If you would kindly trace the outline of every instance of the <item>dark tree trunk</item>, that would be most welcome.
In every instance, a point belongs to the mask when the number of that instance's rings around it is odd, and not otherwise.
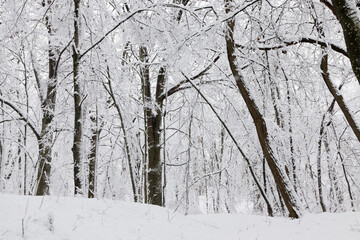
[[[74,168],[74,194],[82,194],[80,170],[81,164],[81,156],[82,132],[82,98],[80,83],[79,71],[80,65],[80,48],[79,50],[80,42],[80,18],[79,14],[80,8],[80,0],[74,0],[74,35],[73,58],[73,75],[74,97],[74,137],[72,150],[73,154]]]
[[[343,97],[339,92],[339,89],[332,83],[328,70],[328,56],[326,53],[322,58],[321,63],[321,67],[323,79],[330,92],[339,106],[345,117],[355,135],[359,142],[360,142],[360,129],[356,122],[355,123],[354,117],[351,113],[350,110],[346,104]]]
[[[141,77],[142,93],[142,97],[144,108],[144,129],[147,129],[147,121],[148,123],[147,114],[147,110],[148,112],[146,105],[148,104],[150,95],[150,82],[149,65],[144,64],[146,65],[142,66],[141,65],[140,71]],[[143,180],[144,194],[143,201],[148,204],[148,148],[148,141],[147,132],[145,132],[144,142],[144,146],[143,171]],[[144,63],[148,63],[148,58],[147,51],[146,47],[141,46],[139,50],[139,56],[140,60]]]
[[[145,140],[147,147],[145,150],[147,157],[147,161],[145,173],[145,202],[156,205],[163,206],[162,174],[161,149],[160,143],[161,137],[160,127],[163,119],[162,111],[164,99],[162,95],[164,91],[165,77],[165,68],[161,67],[158,74],[155,97],[155,104],[153,101],[153,97],[151,93],[151,87],[149,69],[147,65],[146,65],[141,68],[142,91],[144,106],[144,114],[146,134],[145,135]],[[140,48],[140,60],[145,63],[148,61],[148,56],[146,47],[142,46]]]
[[[360,35],[360,21],[357,8],[354,0],[332,0],[333,8],[336,15],[342,27],[344,36],[345,42],[349,56],[353,71],[360,84],[360,41],[359,43]]]
[[[325,116],[325,113],[322,119],[320,130],[320,134],[318,144],[317,166],[317,182],[318,186],[319,198],[320,204],[323,212],[326,212],[326,207],[324,203],[323,196],[322,181],[322,177],[321,158],[321,153],[322,139],[324,135],[325,121],[326,114]]]
[[[101,132],[101,128],[99,126],[99,121],[98,112],[96,108],[96,115],[94,116],[90,116],[91,124],[92,124],[91,133],[91,141],[90,139],[91,148],[90,153],[88,158],[89,160],[89,172],[88,179],[89,185],[88,194],[88,198],[94,198],[96,193],[97,179],[97,154],[98,150],[99,138]]]
[[[158,75],[157,81],[156,94],[155,98],[156,100],[156,105],[152,107],[156,108],[155,113],[153,113],[152,109],[148,107],[146,109],[147,132],[148,154],[148,186],[149,190],[148,195],[148,203],[156,205],[163,206],[162,176],[161,149],[160,143],[161,137],[160,127],[162,122],[162,112],[163,100],[160,100],[160,97],[163,92],[164,88],[165,78],[165,68],[160,68]],[[147,99],[151,99],[150,84],[151,83],[147,83],[146,87],[145,96]]]
[[[289,182],[285,178],[280,168],[271,148],[267,129],[265,121],[263,117],[260,113],[258,108],[255,102],[252,98],[248,89],[247,88],[245,81],[238,69],[237,63],[237,59],[235,53],[234,31],[235,27],[235,23],[234,19],[230,19],[227,23],[228,30],[226,38],[227,54],[229,63],[231,70],[241,94],[253,119],[256,129],[258,137],[262,150],[275,181],[278,187],[285,204],[289,212],[289,216],[293,218],[298,218],[301,214],[299,207],[295,199],[295,194],[290,187]],[[225,0],[226,4],[226,12],[230,13],[231,9],[230,8],[231,0]]]

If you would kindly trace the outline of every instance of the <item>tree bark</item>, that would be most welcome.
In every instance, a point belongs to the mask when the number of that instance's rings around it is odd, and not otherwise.
[[[235,54],[234,29],[235,29],[235,20],[232,18],[227,21],[227,25],[228,29],[226,38],[226,42],[228,61],[233,75],[239,90],[253,119],[256,129],[258,137],[263,153],[264,154],[275,181],[278,187],[285,204],[289,212],[289,216],[293,218],[299,218],[302,214],[295,197],[295,194],[293,190],[290,186],[289,181],[285,179],[285,175],[282,173],[277,160],[274,155],[271,147],[266,124],[264,119],[259,110],[255,102],[252,98],[246,85],[245,80],[239,71],[237,64],[237,58]],[[231,10],[230,6],[233,0],[225,0],[226,6],[226,13],[230,13]]]
[[[360,35],[360,13],[355,4],[355,0],[332,0],[334,12],[340,23],[342,27],[346,46],[349,57],[352,67],[354,73],[360,85],[360,41],[359,43]]]
[[[160,132],[160,128],[162,120],[162,111],[163,101],[158,99],[163,92],[165,80],[165,68],[160,68],[158,75],[157,81],[156,94],[156,105],[146,107],[146,116],[147,126],[146,133],[147,131],[148,153],[149,162],[148,165],[148,185],[149,189],[148,198],[148,202],[155,205],[163,206],[162,177],[161,151],[160,142],[161,136]],[[151,99],[150,84],[151,83],[147,83],[146,86],[145,96],[147,99]],[[155,107],[155,114],[151,108],[150,107]]]
[[[148,159],[149,161],[148,154],[148,143],[147,130],[146,132],[148,119],[147,118],[147,107],[146,107],[148,103],[150,94],[150,86],[149,88],[146,86],[150,85],[150,80],[149,65],[146,64],[140,68],[141,84],[142,88],[141,88],[143,104],[144,106],[144,127],[145,131],[144,142],[144,152],[143,167],[143,171],[144,177],[143,175],[144,194],[143,201],[148,204]],[[140,46],[139,52],[139,56],[140,60],[144,63],[148,63],[148,56],[146,47],[142,46]]]
[[[73,58],[73,72],[74,102],[74,137],[72,150],[73,154],[74,168],[74,194],[81,194],[82,192],[80,171],[81,165],[81,149],[83,133],[82,132],[82,99],[80,80],[80,52],[80,16],[80,0],[74,0],[74,35]]]
[[[53,45],[49,38],[48,62],[48,75],[47,92],[44,100],[41,95],[41,90],[39,89],[40,98],[42,102],[41,108],[43,112],[42,119],[42,124],[39,142],[38,170],[37,175],[37,184],[36,195],[49,195],[50,187],[50,180],[51,166],[52,156],[53,134],[52,124],[54,117],[54,113],[56,104],[57,86],[57,60],[56,62],[57,49]],[[49,19],[49,15],[46,15],[45,19],[48,32],[50,38],[54,34],[51,20]],[[39,85],[40,83],[39,77],[36,70],[34,70],[34,73],[38,83]],[[48,0],[47,3],[48,5],[52,4],[52,1]],[[43,1],[43,6],[46,7],[45,1]],[[51,14],[51,8],[48,13]],[[38,86],[39,88],[42,86]]]
[[[322,71],[321,73],[324,81],[330,92],[339,106],[345,117],[355,135],[359,142],[360,142],[360,129],[356,122],[355,121],[354,117],[351,113],[350,110],[346,104],[343,97],[340,93],[338,88],[333,84],[330,78],[330,75],[328,71],[328,54],[326,54],[322,57],[321,62],[321,66],[320,66]]]
[[[96,194],[97,178],[97,158],[99,139],[101,131],[101,127],[99,125],[99,121],[98,110],[96,106],[96,112],[95,116],[90,116],[90,120],[92,125],[91,132],[91,138],[90,143],[91,147],[89,157],[88,156],[89,162],[89,172],[88,179],[89,185],[88,194],[88,198],[94,198]]]
[[[321,152],[322,140],[324,135],[325,121],[326,114],[324,114],[322,120],[320,128],[320,131],[318,143],[317,165],[317,181],[319,196],[320,205],[321,207],[323,212],[326,212],[326,207],[324,203],[323,197],[322,184],[322,177],[321,158]]]

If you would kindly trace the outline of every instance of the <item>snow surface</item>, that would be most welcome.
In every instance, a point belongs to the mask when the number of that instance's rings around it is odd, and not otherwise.
[[[46,240],[50,239],[103,240],[109,239],[120,240],[152,240],[175,240],[179,239],[194,240],[220,239],[229,240],[233,239],[250,240],[269,240],[273,239],[280,240],[284,239],[299,240],[337,240],[341,239],[348,240],[360,240],[360,212],[350,213],[337,213],[309,214],[298,220],[291,220],[286,218],[258,216],[241,214],[225,214],[195,215],[185,216],[168,209],[149,205],[123,202],[119,201],[62,197],[45,197],[21,196],[0,194],[0,239],[27,239]]]

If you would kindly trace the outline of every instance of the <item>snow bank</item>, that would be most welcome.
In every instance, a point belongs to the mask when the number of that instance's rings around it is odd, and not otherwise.
[[[274,239],[309,240],[314,239],[319,240],[323,239],[330,240],[335,239],[360,240],[360,213],[352,213],[307,215],[299,220],[291,220],[283,218],[273,218],[258,216],[235,214],[231,215],[221,214],[184,216],[167,209],[149,205],[107,200],[57,197],[41,197],[6,195],[0,194],[0,239],[8,240],[15,239],[41,240],[58,239],[64,240],[69,239],[104,240],[108,239],[121,240],[174,240],[181,239],[192,240],[223,239],[227,240],[236,239],[264,239],[269,240]]]

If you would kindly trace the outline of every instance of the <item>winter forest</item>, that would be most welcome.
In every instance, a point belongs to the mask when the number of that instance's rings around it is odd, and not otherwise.
[[[85,198],[110,199],[163,206],[183,214],[244,212],[260,215],[298,218],[307,213],[360,211],[360,4],[353,0],[78,0],[0,0],[0,194],[74,196]]]

